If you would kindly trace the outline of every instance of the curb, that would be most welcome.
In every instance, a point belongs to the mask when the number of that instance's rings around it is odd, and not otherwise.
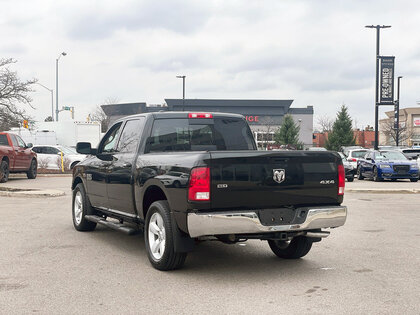
[[[420,194],[420,189],[369,189],[371,188],[354,189],[348,188],[350,189],[345,189],[345,192],[362,193],[368,193],[387,194]]]
[[[49,190],[27,189],[22,189],[6,187],[0,187],[0,196],[13,197],[31,197],[36,198],[41,197],[60,197],[65,195],[65,192],[58,190],[53,190],[47,189]]]

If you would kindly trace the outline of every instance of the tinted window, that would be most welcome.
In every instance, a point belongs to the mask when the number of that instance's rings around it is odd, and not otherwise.
[[[8,146],[9,145],[8,142],[7,136],[4,134],[0,134],[0,145],[4,145]]]
[[[56,154],[60,153],[60,150],[56,148],[52,147],[45,147],[42,153],[49,154]]]
[[[42,147],[33,147],[32,150],[33,151],[36,153],[41,153],[42,151]]]
[[[120,131],[121,127],[121,123],[117,123],[119,124],[114,125],[107,133],[104,138],[101,142],[101,144],[99,148],[99,152],[102,153],[106,153],[113,152],[116,144],[116,139],[118,138]]]
[[[210,150],[251,150],[255,149],[254,141],[248,125],[242,119],[232,118],[217,118],[213,119],[202,119],[198,120],[190,119],[161,119],[155,120],[152,130],[151,137],[148,138],[148,143],[147,152]]]
[[[117,151],[124,153],[125,152],[136,152],[138,144],[140,140],[141,136],[141,130],[143,125],[144,119],[142,116],[141,119],[131,120],[127,121],[122,132],[117,148]]]

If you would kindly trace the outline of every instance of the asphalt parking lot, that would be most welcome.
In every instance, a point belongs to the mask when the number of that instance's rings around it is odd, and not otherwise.
[[[282,260],[273,255],[265,241],[249,241],[243,244],[227,245],[217,242],[202,243],[188,256],[184,269],[171,272],[160,272],[152,268],[146,256],[142,235],[129,236],[100,226],[93,232],[81,233],[73,229],[71,217],[70,177],[40,177],[32,181],[13,177],[4,187],[26,187],[30,181],[37,188],[62,190],[67,194],[61,197],[39,198],[0,196],[0,249],[0,314],[40,313],[45,314],[137,314],[142,313],[169,314],[198,314],[207,313],[230,314],[298,314],[419,314],[420,230],[416,222],[420,222],[420,194],[398,193],[367,193],[357,188],[420,189],[420,183],[401,182],[391,183],[358,182],[346,183],[348,189],[356,191],[346,193],[344,203],[349,209],[349,216],[345,226],[332,231],[331,236],[314,246],[305,258],[293,261]]]

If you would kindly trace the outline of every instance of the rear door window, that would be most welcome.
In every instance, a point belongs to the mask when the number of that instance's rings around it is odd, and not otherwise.
[[[7,146],[9,145],[8,142],[7,136],[4,134],[0,134],[0,145],[4,145]]]
[[[117,148],[117,151],[123,153],[135,153],[139,142],[141,137],[141,133],[144,123],[144,117],[140,117],[140,119],[130,120],[127,121],[122,132]]]
[[[152,130],[151,136],[148,138],[146,152],[184,151],[225,150],[251,150],[255,149],[255,144],[249,127],[243,119],[233,118],[225,118],[203,119],[198,120],[182,118],[178,119],[159,119],[155,120]]]

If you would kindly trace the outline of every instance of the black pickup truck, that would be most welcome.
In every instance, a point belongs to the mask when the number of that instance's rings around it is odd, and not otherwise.
[[[345,177],[342,161],[338,154],[330,152],[312,151],[258,151],[250,129],[243,116],[234,114],[213,113],[160,112],[125,117],[113,124],[95,149],[88,143],[78,143],[77,148],[79,153],[91,155],[73,169],[73,197],[72,210],[74,227],[79,231],[93,231],[98,223],[130,234],[144,230],[145,247],[151,264],[157,269],[166,270],[180,268],[184,263],[187,253],[202,240],[219,240],[228,244],[254,239],[267,240],[272,251],[281,258],[299,258],[307,254],[314,243],[329,235],[324,229],[342,226],[346,222],[347,208],[341,205],[343,200]]]

